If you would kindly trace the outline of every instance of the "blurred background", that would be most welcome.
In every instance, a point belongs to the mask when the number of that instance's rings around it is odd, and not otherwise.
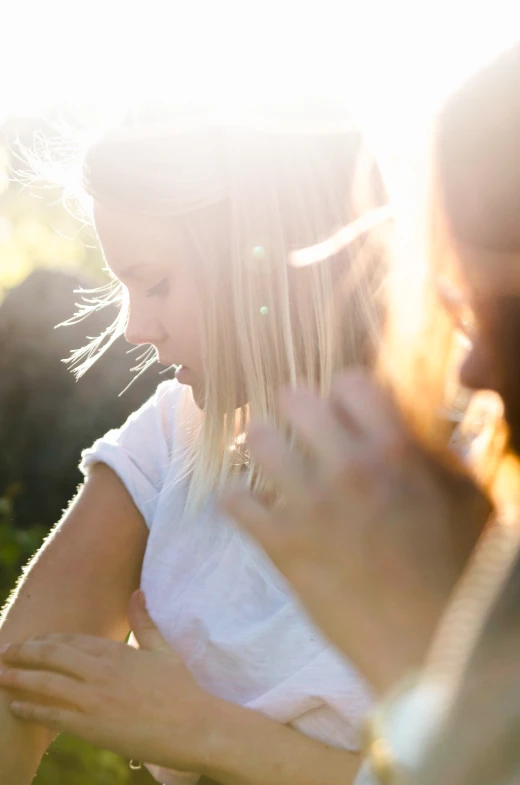
[[[99,132],[126,111],[144,102],[176,104],[207,103],[226,109],[283,105],[301,100],[356,118],[382,162],[404,183],[414,151],[421,149],[431,113],[443,96],[477,66],[520,35],[520,11],[509,2],[476,3],[459,0],[373,0],[229,2],[188,0],[75,2],[17,0],[16,5],[3,4],[0,46],[0,505],[0,603],[6,599],[24,565],[61,514],[82,478],[77,469],[80,451],[111,427],[116,427],[151,394],[159,378],[153,368],[120,396],[132,377],[133,355],[129,356],[123,340],[77,383],[62,360],[107,326],[115,315],[103,312],[73,326],[54,328],[74,314],[78,288],[92,288],[105,282],[102,260],[91,228],[64,206],[61,188],[39,185],[24,150],[31,150],[40,161],[47,147],[69,154],[71,137],[80,141]],[[62,734],[47,753],[35,782],[39,785],[107,785],[153,782],[146,772],[131,772],[127,761]],[[59,140],[65,127],[70,138]]]

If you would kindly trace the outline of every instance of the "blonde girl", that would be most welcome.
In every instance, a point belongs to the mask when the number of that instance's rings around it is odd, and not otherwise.
[[[291,254],[320,244],[384,199],[377,172],[354,127],[330,124],[249,123],[136,115],[91,146],[84,161],[84,185],[92,200],[94,222],[113,282],[106,299],[121,306],[114,327],[74,358],[83,371],[123,332],[131,343],[153,349],[142,360],[177,366],[176,379],[160,384],[155,395],[118,430],[112,431],[84,452],[81,467],[88,478],[67,513],[29,567],[7,609],[1,631],[2,642],[19,645],[28,657],[25,670],[5,670],[0,719],[0,780],[28,784],[50,739],[49,728],[73,732],[92,742],[149,763],[158,782],[197,781],[200,775],[220,783],[265,784],[351,782],[357,768],[358,725],[370,701],[364,684],[315,629],[266,555],[218,508],[218,493],[237,475],[268,494],[266,480],[250,461],[245,433],[251,417],[281,425],[276,396],[281,386],[305,383],[326,394],[337,371],[352,364],[370,364],[376,348],[381,315],[382,256],[364,234],[321,266],[298,269],[287,264]],[[23,724],[8,711],[14,687],[44,693],[52,706],[35,724]],[[49,673],[29,667],[44,650]],[[141,649],[122,643],[131,625]],[[42,643],[33,637],[57,633]]]

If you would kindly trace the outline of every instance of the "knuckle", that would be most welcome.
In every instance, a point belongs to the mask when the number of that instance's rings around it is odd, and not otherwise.
[[[27,641],[22,643],[12,644],[11,649],[13,656],[17,656],[22,657],[26,655],[27,651]]]
[[[61,710],[55,707],[49,707],[44,710],[45,717],[49,725],[58,726],[61,720],[62,714]]]
[[[342,461],[331,474],[330,481],[330,487],[334,496],[338,501],[342,499],[344,494],[354,492],[358,494],[362,493],[367,494],[372,493],[374,489],[380,482],[388,467],[388,463],[377,450],[370,450],[360,453],[354,457]]]
[[[117,675],[117,669],[114,662],[106,656],[99,657],[97,664],[97,680],[101,683],[110,683]]]
[[[334,383],[331,392],[341,398],[343,396],[358,390],[361,391],[365,391],[373,386],[371,381],[364,370],[358,368],[354,368],[346,371],[340,375]]]
[[[115,715],[118,711],[120,707],[121,702],[119,698],[116,694],[110,693],[103,696],[103,705],[105,714]]]
[[[20,684],[22,679],[23,673],[14,669],[7,669],[3,671],[2,678],[5,683],[11,686],[16,686]]]
[[[23,702],[16,705],[16,710],[15,714],[26,720],[30,721],[34,721],[36,716],[36,707],[32,705]]]
[[[98,716],[106,715],[110,702],[109,697],[107,697],[106,693],[98,689],[99,690],[90,690],[84,701],[84,705],[86,712]]]
[[[14,659],[20,656],[21,651],[24,644],[16,643],[11,643],[2,656],[6,659]]]
[[[69,633],[64,633],[60,635],[58,639],[62,644],[69,645],[73,644],[75,640],[76,635]]]
[[[55,686],[55,679],[52,673],[45,672],[38,674],[37,681],[39,687],[46,693],[52,693]]]
[[[47,663],[52,662],[59,648],[59,644],[49,642],[45,642],[40,645],[38,653],[39,654],[39,658],[43,663]]]
[[[95,638],[92,638],[85,641],[79,648],[86,653],[97,659],[102,659],[108,656],[113,656],[114,652],[114,647],[108,642],[104,640]],[[117,646],[116,651],[117,653],[118,648]]]

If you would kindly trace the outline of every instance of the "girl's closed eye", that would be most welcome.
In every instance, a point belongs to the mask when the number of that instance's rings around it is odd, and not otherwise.
[[[169,280],[166,276],[158,283],[146,291],[146,297],[151,297],[156,296],[163,297],[167,296],[170,290],[170,284]]]

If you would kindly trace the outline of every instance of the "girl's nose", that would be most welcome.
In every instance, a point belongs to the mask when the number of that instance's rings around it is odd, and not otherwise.
[[[137,314],[130,309],[130,313],[125,331],[125,339],[130,343],[135,345],[152,344],[157,344],[163,342],[165,335],[163,327],[160,323],[153,315]]]

